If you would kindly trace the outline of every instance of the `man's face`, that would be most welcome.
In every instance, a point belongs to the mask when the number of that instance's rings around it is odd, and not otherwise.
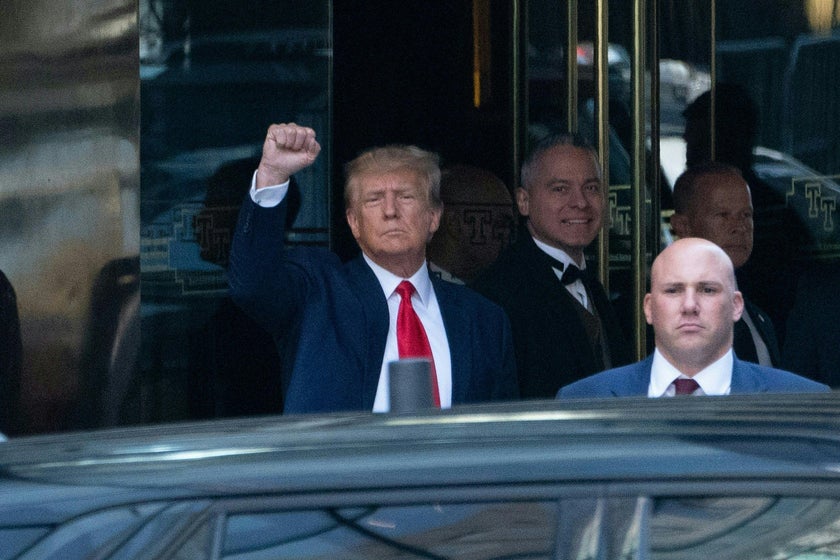
[[[517,190],[517,205],[521,214],[528,217],[529,230],[535,238],[564,251],[579,262],[583,259],[583,251],[596,237],[602,225],[605,200],[602,184],[593,155],[588,150],[568,145],[558,145],[544,152],[535,164],[529,185]]]
[[[360,176],[352,206],[346,210],[347,220],[353,234],[364,253],[382,267],[401,276],[410,276],[421,266],[425,258],[426,243],[439,226],[441,210],[430,207],[427,190],[417,173],[406,169],[382,174],[368,174]]]
[[[697,239],[682,239],[669,246],[655,261],[651,271],[651,291],[644,298],[644,309],[647,322],[653,326],[657,348],[672,364],[685,373],[693,375],[725,354],[732,345],[733,325],[740,317],[743,310],[743,300],[740,292],[736,291],[731,265],[723,252],[707,242]]]
[[[681,227],[675,227],[675,232],[681,237],[699,237],[711,241],[722,248],[731,259],[736,269],[744,265],[749,258],[753,247],[753,210],[749,190],[744,180],[738,174],[726,172],[704,176],[698,179],[697,190],[692,207],[685,215]]]

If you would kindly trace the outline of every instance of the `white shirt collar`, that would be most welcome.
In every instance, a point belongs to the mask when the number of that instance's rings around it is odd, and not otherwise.
[[[539,248],[548,255],[561,262],[567,267],[572,264],[583,270],[587,267],[585,261],[579,266],[565,251],[549,245],[539,240],[532,236],[533,239],[538,248]]]
[[[428,265],[430,273],[443,280],[448,282],[457,284],[461,285],[465,285],[464,281],[456,277],[450,272],[437,265],[433,262],[429,260]]]
[[[732,371],[734,360],[733,353],[731,349],[723,356],[693,376],[694,380],[699,384],[703,394],[708,395],[729,395],[731,388]],[[648,397],[661,397],[672,391],[671,385],[677,377],[688,377],[683,374],[666,359],[657,348],[654,352],[648,393]]]
[[[403,278],[396,275],[378,265],[367,256],[366,254],[362,253],[365,260],[371,268],[380,284],[383,290],[385,297],[389,298],[402,280],[408,280],[414,285],[417,295],[424,306],[429,304],[432,288],[431,280],[429,274],[425,261],[415,273],[409,278]]]

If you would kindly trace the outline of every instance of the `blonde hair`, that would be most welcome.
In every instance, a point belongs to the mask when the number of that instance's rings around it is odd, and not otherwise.
[[[346,164],[344,169],[346,181],[344,193],[345,207],[349,209],[353,206],[358,190],[361,177],[373,174],[383,174],[399,170],[407,170],[416,173],[422,184],[427,190],[427,199],[430,206],[434,208],[442,208],[443,204],[440,195],[440,184],[441,180],[440,159],[438,155],[412,145],[390,145],[368,149],[357,157]]]

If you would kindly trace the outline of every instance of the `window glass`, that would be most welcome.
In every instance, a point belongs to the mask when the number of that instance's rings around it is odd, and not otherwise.
[[[569,497],[554,501],[511,500],[482,503],[444,503],[309,510],[257,511],[230,514],[220,534],[220,557],[227,560],[370,559],[456,558],[460,560],[580,558],[650,558],[658,560],[840,560],[840,502],[834,499],[757,496],[620,497]],[[206,543],[207,530],[200,532],[201,542]]]
[[[114,411],[107,422],[127,423],[274,413],[282,410],[280,362],[273,340],[227,298],[226,267],[237,216],[260,157],[265,130],[271,123],[294,122],[316,128],[323,149],[316,165],[295,176],[306,197],[289,194],[288,243],[327,245],[329,216],[329,73],[331,50],[329,2],[260,1],[206,2],[140,0],[141,132],[140,276],[142,296],[142,347],[139,379],[108,399]]]
[[[553,504],[536,502],[510,502],[481,504],[446,504],[339,509],[319,511],[233,515],[228,519],[221,557],[227,560],[300,559],[362,559],[457,558],[466,560],[488,558],[539,558],[550,557],[556,531],[557,509]]]

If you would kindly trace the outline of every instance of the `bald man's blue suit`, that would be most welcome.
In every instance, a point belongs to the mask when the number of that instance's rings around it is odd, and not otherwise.
[[[650,382],[653,355],[649,355],[646,359],[636,363],[598,373],[561,388],[556,398],[593,398],[647,396]],[[826,392],[831,390],[828,386],[785,371],[758,365],[750,362],[742,361],[735,357],[733,363],[731,386],[730,394],[802,392]]]

